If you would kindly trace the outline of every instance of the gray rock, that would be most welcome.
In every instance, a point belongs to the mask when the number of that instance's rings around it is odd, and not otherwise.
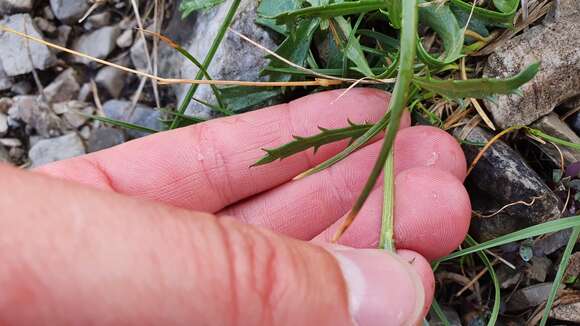
[[[13,100],[11,98],[3,97],[5,98],[0,98],[0,113],[7,113],[10,108],[11,108],[13,104]]]
[[[110,100],[103,104],[103,108],[104,114],[109,118],[124,121],[151,129],[156,130],[161,130],[163,126],[160,119],[161,117],[159,111],[158,111],[146,106],[138,104],[135,108],[133,114],[129,117],[131,102],[118,100]],[[149,133],[132,130],[128,130],[127,135],[133,138],[136,138],[148,135]]]
[[[8,131],[8,116],[2,113],[0,113],[0,137],[5,136]]]
[[[89,8],[89,3],[85,0],[50,0],[50,4],[52,11],[56,18],[62,22],[69,23],[76,23],[85,13]]]
[[[228,33],[216,54],[208,70],[209,74],[215,79],[240,80],[260,80],[259,72],[268,62],[264,57],[265,53],[232,33]],[[175,13],[167,29],[166,34],[184,47],[196,58],[204,58],[222,22],[231,3],[230,0],[216,8],[198,13],[195,20],[182,21],[180,15]],[[231,28],[241,33],[270,49],[276,49],[276,44],[267,31],[255,23],[256,15],[256,7],[259,2],[254,0],[243,0]],[[160,58],[165,58],[161,64],[160,71],[167,76],[174,76],[178,78],[194,78],[199,69],[178,55],[175,50],[169,49]],[[188,108],[186,113],[207,119],[210,115],[210,109],[193,101]],[[196,98],[215,103],[210,86],[200,86],[196,94]],[[189,87],[188,85],[179,85],[174,88],[179,102],[183,99]]]
[[[64,108],[63,116],[65,121],[72,127],[76,129],[84,125],[88,120],[90,115],[94,114],[94,108],[86,103],[78,101],[67,101],[69,102],[58,103]]]
[[[519,290],[515,292],[507,303],[506,307],[506,311],[510,312],[521,311],[527,309],[532,308],[546,301],[552,286],[552,283],[540,283],[542,284],[533,285]]]
[[[35,69],[45,70],[56,63],[56,57],[47,46],[35,42],[31,42],[19,36],[5,32],[0,32],[0,56],[4,70],[8,76],[15,76],[28,73]],[[42,38],[41,34],[33,23],[29,14],[17,14],[11,16],[5,17],[0,23],[5,26],[18,31],[27,33],[38,38]]]
[[[556,218],[560,217],[560,200],[541,179],[525,162],[519,154],[502,141],[498,141],[485,153],[468,178],[466,185],[469,191],[472,202],[473,210],[480,215],[473,219],[471,230],[481,242]],[[468,141],[476,143],[485,143],[493,136],[482,128],[476,127],[467,136]],[[463,145],[464,151],[470,163],[480,151],[479,147],[468,145]],[[505,206],[520,201],[528,203],[534,202],[530,205],[519,205]]]
[[[138,38],[133,45],[130,50],[130,56],[134,67],[138,70],[143,71],[147,71],[147,57],[144,44],[146,43],[142,38]]]
[[[541,69],[537,76],[529,83],[522,87],[523,96],[513,95],[497,97],[495,104],[491,101],[485,101],[498,126],[504,128],[514,125],[526,125],[550,112],[560,103],[580,93],[580,38],[578,34],[580,27],[580,1],[572,0],[561,0],[561,6],[560,15],[554,23],[532,27],[521,35],[510,40],[496,50],[489,58],[484,72],[487,77],[506,77],[514,75],[533,62],[541,61]]]
[[[62,128],[62,123],[58,117],[52,112],[46,103],[39,101],[38,97],[34,96],[18,96],[13,98],[13,106],[9,109],[8,114],[11,119],[23,121],[25,123],[30,127],[36,130],[38,134],[44,137],[49,137],[59,135]]]
[[[34,19],[34,23],[38,28],[41,31],[48,34],[52,34],[56,32],[57,32],[57,28],[53,23],[42,17],[35,17]]]
[[[580,138],[565,122],[561,121],[559,116],[555,113],[552,113],[543,117],[532,125],[532,127],[536,128],[551,136],[553,136],[572,143],[580,144]],[[558,166],[561,164],[560,150],[564,158],[564,162],[566,166],[575,162],[580,161],[580,151],[578,151],[566,146],[558,146],[560,152],[552,143],[541,144],[537,143],[541,150]]]
[[[13,86],[13,82],[12,78],[8,77],[2,66],[1,60],[0,62],[0,91],[8,90],[9,89]]]
[[[114,98],[118,98],[122,91],[125,84],[126,73],[114,67],[106,66],[99,70],[96,76],[95,80],[97,84],[107,90],[110,95]]]
[[[18,12],[23,12],[30,11],[32,8],[34,0],[0,0],[0,15],[12,14]]]
[[[133,32],[131,29],[127,29],[117,38],[116,43],[118,47],[122,48],[126,48],[130,47],[133,43]]]
[[[460,316],[459,315],[455,310],[451,308],[446,306],[441,306],[442,310],[449,323],[448,325],[451,326],[460,326],[462,325]],[[429,321],[429,325],[432,326],[441,326],[445,325],[438,317],[437,315],[433,314],[430,320]]]
[[[3,147],[5,146],[0,145],[0,163],[9,163],[10,161],[10,157],[8,151]]]
[[[111,20],[111,13],[108,11],[103,11],[105,12],[90,15],[86,20],[84,26],[86,30],[91,30],[109,25]]]
[[[71,158],[85,154],[85,148],[83,143],[79,136],[75,133],[70,133],[56,138],[44,139],[39,141],[29,150],[29,158],[31,161],[31,167],[34,168],[53,162],[66,159]]]
[[[120,29],[116,26],[107,26],[81,36],[74,42],[73,47],[74,50],[81,52],[100,59],[103,59],[110,55],[116,46],[115,42],[120,33]],[[88,64],[92,61],[88,59],[75,56],[72,58],[76,62]]]
[[[126,141],[125,135],[123,131],[118,129],[112,128],[97,128],[92,131],[88,140],[87,147],[89,153],[95,152],[122,144]]]
[[[549,255],[564,247],[568,242],[572,231],[569,229],[550,234],[534,242],[534,254],[538,256],[542,256]]]
[[[33,87],[30,81],[28,80],[21,80],[15,83],[14,83],[10,89],[11,92],[17,95],[27,95],[32,93]]]
[[[44,94],[47,100],[51,103],[69,101],[73,99],[77,96],[80,89],[79,83],[77,79],[78,77],[76,72],[73,68],[69,68],[63,72],[50,84],[44,89]]]
[[[552,266],[552,262],[549,258],[545,257],[539,257],[537,256],[532,258],[531,263],[527,268],[525,272],[529,279],[539,282],[545,282],[548,274]]]
[[[580,302],[573,302],[575,303],[560,304],[552,308],[550,315],[550,317],[558,320],[563,321],[580,324]]]

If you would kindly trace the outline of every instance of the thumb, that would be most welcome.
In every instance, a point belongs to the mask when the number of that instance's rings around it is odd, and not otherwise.
[[[427,262],[419,256],[407,252],[404,259],[379,250],[358,250],[330,246],[322,247],[288,238],[226,218],[222,219],[90,189],[0,166],[0,178],[8,191],[0,197],[0,322],[12,325],[35,324],[66,325],[70,324],[177,325],[352,325],[415,325],[421,320],[432,285],[432,276]]]

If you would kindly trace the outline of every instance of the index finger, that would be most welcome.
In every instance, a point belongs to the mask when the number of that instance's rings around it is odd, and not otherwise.
[[[314,155],[310,150],[277,162],[255,168],[248,168],[265,153],[260,148],[272,148],[289,142],[293,135],[308,136],[321,132],[317,127],[334,128],[346,127],[349,119],[358,123],[377,121],[385,112],[389,97],[387,93],[378,90],[358,88],[350,90],[345,96],[337,100],[343,90],[330,91],[316,94],[285,104],[154,135],[133,141],[114,148],[81,157],[44,166],[39,171],[55,176],[126,194],[164,202],[179,207],[209,212],[216,212],[225,207],[240,200],[264,191],[286,182],[301,172],[327,159],[344,148],[345,142],[324,146]],[[403,126],[409,126],[408,115],[403,122]]]

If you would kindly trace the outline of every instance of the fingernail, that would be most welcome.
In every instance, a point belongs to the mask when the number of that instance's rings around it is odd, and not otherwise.
[[[382,250],[356,249],[337,247],[330,250],[337,260],[342,271],[347,286],[351,316],[356,325],[417,325],[421,322],[425,300],[425,294],[421,280],[409,263],[394,255]]]

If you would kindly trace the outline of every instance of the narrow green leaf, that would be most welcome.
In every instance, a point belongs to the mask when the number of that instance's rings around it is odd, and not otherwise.
[[[224,2],[226,0],[181,0],[179,9],[182,14],[182,19],[187,17],[195,11],[202,9],[207,9],[218,5]]]
[[[422,88],[430,91],[453,99],[464,98],[484,98],[498,94],[510,94],[515,92],[523,85],[534,78],[539,70],[540,64],[535,62],[517,75],[507,79],[496,79],[488,78],[465,80],[441,80],[432,78],[416,77],[413,80],[414,84]]]
[[[559,138],[546,134],[540,130],[528,127],[526,127],[527,131],[531,134],[542,139],[561,145],[569,147],[576,150],[580,151],[580,144],[576,143],[573,143]]]
[[[348,39],[345,51],[347,56],[356,66],[358,71],[364,75],[368,77],[374,76],[365,57],[360,44],[358,40],[354,35],[359,24],[360,24],[362,16],[361,15],[358,21],[354,30],[348,21],[342,17],[336,17],[335,20],[341,30],[348,38]]]
[[[131,130],[148,133],[156,133],[160,131],[138,125],[119,120],[109,118],[101,116],[89,115],[90,118],[99,121],[118,127],[126,129]]]
[[[477,253],[487,269],[494,287],[494,302],[490,318],[488,322],[488,326],[494,326],[496,323],[500,312],[501,302],[501,292],[500,283],[495,272],[493,265],[490,261],[485,251],[478,251]],[[477,246],[478,244],[472,237],[468,235],[466,239],[467,244],[471,246]]]

